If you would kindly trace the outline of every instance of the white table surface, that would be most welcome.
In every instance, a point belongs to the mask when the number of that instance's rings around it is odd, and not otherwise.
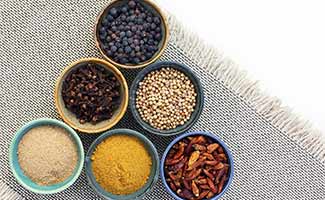
[[[315,127],[325,132],[325,95],[324,91],[325,81],[325,0],[274,0],[270,1],[252,0],[181,0],[156,0],[158,4],[164,7],[178,17],[178,19],[191,29],[197,32],[199,36],[212,44],[240,64],[243,70],[247,70],[254,80],[260,80],[261,87],[267,91],[270,95],[279,97],[285,105],[289,105],[295,111],[314,123]]]

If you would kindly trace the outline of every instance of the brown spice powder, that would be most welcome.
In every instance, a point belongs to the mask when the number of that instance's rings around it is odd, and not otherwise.
[[[97,182],[107,191],[117,195],[124,195],[133,193],[145,185],[150,175],[152,163],[151,157],[144,145],[140,140],[133,136],[121,135],[115,135],[108,138],[98,145],[92,156],[92,169]]]
[[[18,146],[18,160],[21,168],[26,176],[39,185],[53,185],[64,181],[72,174],[77,164],[78,156],[76,145],[70,135],[62,127],[45,125],[33,128],[24,135]]]

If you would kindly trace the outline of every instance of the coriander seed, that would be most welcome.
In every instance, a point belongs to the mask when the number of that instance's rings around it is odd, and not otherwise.
[[[136,107],[142,119],[153,127],[160,130],[167,130],[174,129],[178,126],[184,125],[190,118],[196,105],[196,96],[197,96],[194,85],[188,77],[182,72],[170,67],[166,67],[161,69],[150,72],[139,84],[139,87],[136,93]]]

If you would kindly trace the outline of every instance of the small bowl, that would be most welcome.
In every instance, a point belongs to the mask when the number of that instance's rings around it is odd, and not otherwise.
[[[146,130],[152,133],[162,136],[169,136],[178,134],[184,132],[194,125],[198,119],[202,111],[204,103],[204,95],[203,88],[198,77],[195,74],[190,68],[180,63],[168,61],[159,62],[152,64],[141,71],[134,80],[131,87],[130,92],[130,106],[133,116],[140,125]],[[192,114],[189,120],[183,125],[179,126],[174,129],[166,130],[160,130],[153,127],[143,120],[140,115],[136,107],[136,91],[137,93],[139,83],[143,80],[146,75],[153,71],[158,70],[165,67],[173,68],[182,72],[190,79],[194,86],[197,94],[196,101],[196,105]]]
[[[127,129],[116,129],[107,132],[98,137],[91,145],[87,153],[85,161],[85,165],[86,173],[89,183],[94,190],[100,195],[106,199],[113,200],[134,200],[143,198],[146,194],[152,190],[155,184],[158,180],[159,174],[159,157],[156,149],[152,142],[140,133],[133,130]],[[127,195],[115,195],[104,190],[97,182],[94,175],[92,170],[92,166],[91,157],[97,146],[102,142],[109,137],[114,135],[124,135],[133,136],[137,138],[142,141],[146,148],[152,159],[152,165],[150,175],[148,180],[146,184],[139,190],[134,193]]]
[[[128,103],[128,86],[126,81],[122,73],[118,69],[108,62],[104,60],[95,58],[85,58],[72,63],[64,70],[58,79],[56,85],[54,97],[55,97],[55,103],[57,110],[63,121],[75,129],[82,132],[89,133],[99,133],[107,130],[114,126],[124,115],[127,109]],[[114,74],[121,84],[121,89],[120,93],[122,94],[121,104],[110,119],[102,121],[96,124],[89,123],[81,124],[75,115],[75,114],[70,111],[66,108],[61,94],[62,88],[62,84],[70,71],[86,63],[94,63],[98,64],[112,72]]]
[[[80,174],[82,170],[84,161],[84,151],[82,143],[79,137],[75,131],[70,127],[64,123],[60,121],[53,119],[40,119],[29,122],[19,129],[16,134],[12,141],[10,148],[9,157],[10,166],[16,180],[25,188],[35,193],[44,194],[50,194],[57,193],[64,190],[70,186],[76,181]],[[35,183],[28,177],[24,173],[19,164],[17,152],[18,152],[18,146],[23,136],[31,129],[43,125],[50,125],[57,126],[63,128],[68,132],[75,142],[77,148],[78,154],[78,162],[72,175],[64,181],[60,183],[48,186],[41,186]]]
[[[162,157],[160,167],[160,172],[162,180],[163,183],[167,190],[175,199],[180,200],[184,200],[183,198],[179,197],[176,193],[172,191],[170,187],[167,183],[164,171],[164,164],[168,153],[173,146],[181,140],[189,136],[193,136],[202,135],[210,138],[216,142],[223,148],[226,155],[228,159],[230,167],[229,170],[229,177],[221,193],[209,199],[212,200],[216,200],[222,197],[223,195],[227,190],[230,186],[233,179],[234,171],[234,164],[232,155],[229,149],[225,143],[214,134],[209,132],[206,132],[198,131],[196,132],[191,132],[183,134],[174,139],[168,146],[165,151]]]
[[[166,18],[161,9],[155,4],[150,0],[141,0],[141,3],[147,8],[157,15],[160,19],[162,23],[161,27],[162,29],[162,40],[159,45],[159,50],[154,54],[152,58],[144,62],[135,65],[127,64],[123,64],[115,62],[113,59],[106,55],[105,51],[101,48],[100,44],[99,33],[98,28],[102,20],[102,19],[112,7],[118,6],[126,3],[130,0],[114,0],[106,6],[100,13],[97,17],[94,30],[94,34],[96,45],[98,49],[104,58],[116,66],[129,69],[141,68],[155,62],[162,54],[167,45],[168,41],[169,34],[167,22]]]

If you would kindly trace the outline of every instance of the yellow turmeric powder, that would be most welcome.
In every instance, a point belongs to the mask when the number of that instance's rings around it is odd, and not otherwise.
[[[108,192],[118,195],[125,195],[133,193],[143,187],[146,183],[150,174],[152,162],[151,158],[144,145],[140,140],[135,137],[126,135],[113,135],[98,145],[92,156],[92,169],[97,182]]]

